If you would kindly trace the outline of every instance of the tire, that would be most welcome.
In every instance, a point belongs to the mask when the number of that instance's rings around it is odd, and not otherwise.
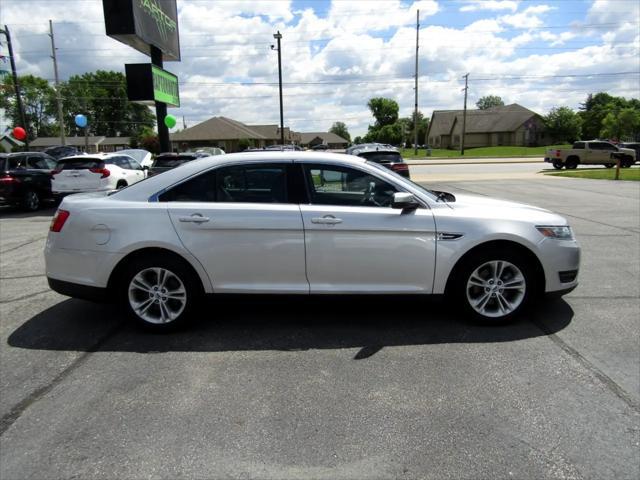
[[[131,265],[126,267],[120,280],[117,285],[119,302],[126,311],[130,319],[149,330],[157,332],[174,331],[185,326],[199,304],[203,296],[200,281],[184,261],[174,257],[153,257],[149,256],[134,260]]]
[[[630,168],[633,164],[634,163],[632,159],[630,157],[626,156],[621,160],[621,167],[624,168]]]
[[[116,189],[121,189],[127,186],[127,183],[128,182],[120,180],[122,181],[118,181],[117,186],[116,184]]]
[[[563,164],[561,161],[554,161],[552,164],[555,169],[560,170],[562,169],[564,165]]]
[[[607,163],[603,165],[608,169],[612,168],[615,165],[611,163]]]
[[[24,194],[22,202],[22,206],[24,210],[32,212],[37,211],[40,207],[41,203],[39,195],[33,190],[27,190]]]
[[[535,278],[534,271],[526,258],[516,252],[496,250],[488,250],[475,255],[467,259],[457,271],[453,284],[453,299],[467,317],[478,323],[498,325],[508,323],[516,319],[521,312],[528,307],[532,299],[537,295],[538,287],[534,282]]]
[[[579,159],[576,157],[569,157],[565,162],[565,168],[568,169],[576,169],[579,163]]]

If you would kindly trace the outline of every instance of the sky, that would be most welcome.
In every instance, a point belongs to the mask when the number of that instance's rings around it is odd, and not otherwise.
[[[277,52],[272,50],[274,32],[281,31],[285,125],[299,132],[327,131],[335,121],[345,122],[352,136],[363,135],[374,121],[366,104],[371,97],[387,97],[398,101],[401,116],[409,116],[413,110],[416,43],[416,11],[420,11],[418,79],[418,106],[427,117],[436,109],[462,109],[464,74],[469,74],[468,104],[471,109],[482,95],[500,95],[506,104],[518,103],[542,115],[558,105],[577,109],[590,93],[601,91],[628,98],[640,98],[640,3],[636,0],[361,0],[177,0],[182,60],[178,62],[165,62],[165,68],[180,77],[181,107],[168,110],[180,120],[175,130],[182,127],[182,116],[188,127],[214,116],[224,116],[250,124],[279,124]],[[53,21],[60,76],[64,81],[72,75],[100,69],[124,71],[124,64],[148,62],[149,58],[105,35],[102,0],[0,0],[0,24],[10,27],[19,74],[35,74],[54,82],[48,19]]]

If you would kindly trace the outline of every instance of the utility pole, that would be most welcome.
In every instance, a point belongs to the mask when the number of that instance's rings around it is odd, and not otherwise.
[[[467,104],[468,81],[469,72],[463,78],[465,79],[464,98],[464,103],[463,120],[461,140],[461,155],[464,155],[466,128]]]
[[[186,122],[184,114],[182,117],[183,123],[183,129],[186,129],[187,127]]]
[[[417,12],[416,35],[416,45],[415,68],[415,97],[414,120],[414,155],[417,156],[418,152],[418,62],[419,44],[420,12],[418,8]]]
[[[167,115],[167,104],[162,102],[155,101],[158,135],[161,153],[164,152],[170,152],[172,151],[170,143],[169,130],[165,123],[165,118]],[[151,63],[156,66],[163,69],[162,51],[157,47],[150,45],[151,55]]]
[[[51,57],[53,60],[54,74],[56,94],[58,114],[58,118],[60,131],[60,135],[61,145],[66,145],[65,136],[65,129],[64,122],[63,109],[60,89],[59,82],[59,77],[58,73],[56,52],[53,29],[52,24],[52,20],[49,20],[50,31],[49,35],[51,39],[51,45],[52,53]]]
[[[280,129],[281,145],[285,145],[284,138],[284,133],[283,110],[283,101],[282,78],[281,55],[281,44],[282,34],[278,31],[273,36],[277,41],[278,62],[279,84],[279,93],[280,115]],[[271,49],[273,50],[275,46],[271,45]]]
[[[25,140],[25,151],[29,151],[29,141],[28,134],[29,136],[28,126],[26,123],[25,113],[21,97],[20,87],[17,74],[14,55],[11,40],[10,33],[8,28],[5,24],[4,30],[0,30],[0,32],[4,34],[7,40],[8,50],[9,54],[15,93],[18,108],[23,127],[27,133]]]

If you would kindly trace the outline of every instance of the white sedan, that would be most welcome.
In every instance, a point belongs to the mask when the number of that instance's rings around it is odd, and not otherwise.
[[[146,178],[146,167],[142,167],[136,160],[127,155],[115,153],[99,154],[67,157],[58,161],[56,168],[52,173],[51,187],[54,196],[62,196],[72,193],[102,191],[108,191],[123,188]]]
[[[124,305],[132,319],[156,330],[171,329],[185,322],[205,295],[221,293],[319,294],[398,294],[447,295],[470,316],[486,322],[503,322],[512,319],[542,293],[564,294],[576,287],[581,251],[565,218],[541,208],[486,198],[430,191],[377,164],[347,155],[289,151],[224,155],[199,159],[113,194],[76,195],[65,198],[52,223],[45,250],[46,272],[51,289],[66,295],[90,299],[114,299]]]

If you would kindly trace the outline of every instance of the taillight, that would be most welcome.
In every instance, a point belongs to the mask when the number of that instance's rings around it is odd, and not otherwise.
[[[561,154],[560,150],[556,150],[556,156],[558,159],[561,155]]]
[[[409,168],[408,164],[404,163],[397,163],[391,165],[392,170],[397,172],[402,171],[407,171],[410,169]]]
[[[0,177],[0,183],[8,184],[11,183],[20,183],[20,180],[7,174],[7,175]]]
[[[90,172],[94,173],[98,173],[101,174],[101,178],[105,178],[109,176],[110,175],[110,171],[108,169],[104,168],[92,168],[91,167]]]
[[[49,173],[53,176],[58,174],[61,173],[61,170],[55,169],[53,170]]]
[[[50,232],[60,232],[69,216],[70,216],[70,212],[65,210],[58,209],[51,223],[50,228]]]

